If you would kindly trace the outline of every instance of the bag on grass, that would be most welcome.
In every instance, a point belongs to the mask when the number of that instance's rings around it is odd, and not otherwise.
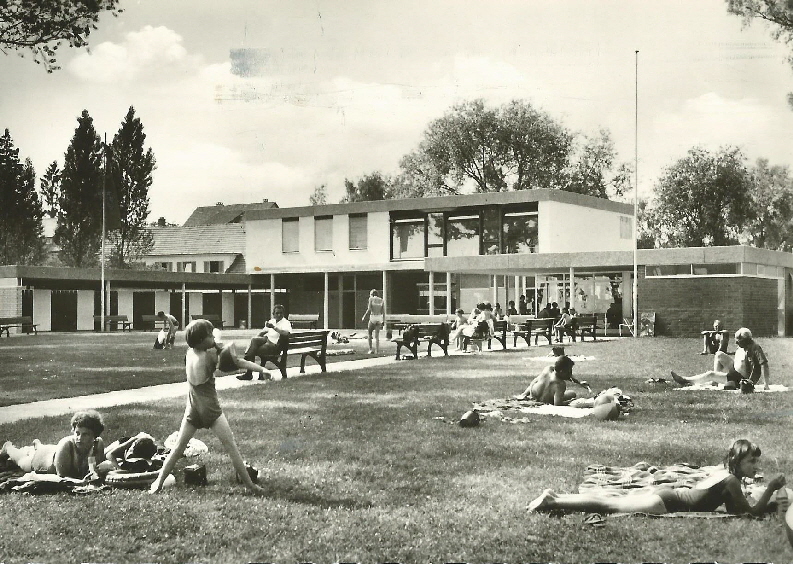
[[[185,466],[184,471],[184,481],[185,485],[205,486],[208,484],[206,466],[202,464],[194,464],[192,465]]]

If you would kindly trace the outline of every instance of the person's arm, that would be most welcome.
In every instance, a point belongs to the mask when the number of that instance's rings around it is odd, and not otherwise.
[[[365,322],[366,317],[370,315],[371,315],[372,298],[370,297],[367,304],[367,308],[362,318],[360,319]]]
[[[54,461],[55,471],[58,476],[65,477],[75,478],[76,471],[75,462],[72,455],[72,445],[71,436],[67,436],[60,440],[57,446]]]
[[[737,477],[731,475],[727,477],[726,490],[728,494],[728,498],[726,504],[728,512],[739,515],[748,513],[753,516],[759,516],[765,513],[769,502],[775,491],[785,486],[786,481],[784,475],[780,474],[768,481],[768,485],[757,502],[753,506],[745,496],[741,488],[740,481]]]
[[[560,406],[567,405],[570,400],[566,401],[564,399],[566,387],[563,383],[559,382],[554,382],[554,399],[553,404],[556,406]]]
[[[764,382],[764,389],[769,391],[770,377],[770,368],[768,362],[762,363],[761,372],[762,378]]]

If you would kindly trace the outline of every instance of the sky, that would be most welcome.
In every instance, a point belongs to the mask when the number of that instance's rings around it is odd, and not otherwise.
[[[119,0],[123,12],[116,18],[104,14],[89,41],[91,50],[60,48],[60,69],[49,75],[28,56],[0,55],[0,127],[8,129],[22,159],[30,157],[40,177],[53,160],[60,166],[83,109],[92,116],[97,132],[111,140],[130,106],[134,106],[158,163],[150,193],[151,222],[160,217],[181,225],[197,206],[254,202],[269,199],[282,207],[305,206],[317,186],[326,185],[330,204],[344,195],[344,179],[355,181],[372,172],[397,173],[400,159],[417,147],[429,123],[464,101],[481,98],[492,108],[519,98],[548,113],[571,130],[590,135],[605,127],[615,141],[619,161],[637,162],[640,197],[649,197],[663,170],[696,146],[712,149],[737,145],[751,161],[764,157],[773,165],[793,166],[793,113],[785,98],[793,89],[793,74],[785,47],[773,41],[766,25],[758,21],[747,27],[727,12],[725,0],[295,0]]]

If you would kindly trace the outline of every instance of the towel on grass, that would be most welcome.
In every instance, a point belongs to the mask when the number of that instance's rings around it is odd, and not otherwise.
[[[639,462],[632,466],[625,467],[607,466],[596,464],[588,466],[584,471],[584,479],[578,487],[578,492],[610,496],[631,495],[653,493],[660,487],[683,488],[693,488],[699,481],[726,471],[722,465],[698,466],[686,463],[680,463],[668,466],[654,466],[646,462]],[[653,517],[686,517],[691,518],[740,517],[728,513],[723,505],[712,512],[677,512],[658,515],[649,515]],[[744,486],[744,493],[756,501],[765,489],[765,485],[759,481],[763,478],[758,476],[759,480],[747,480]],[[613,517],[631,515],[648,515],[641,512],[636,513],[615,513],[608,516]]]
[[[507,398],[505,399],[495,399],[473,404],[473,408],[477,410],[481,416],[495,417],[500,419],[509,420],[511,415],[526,414],[532,414],[553,415],[570,418],[581,418],[590,415],[594,410],[590,407],[556,406],[528,399],[526,400],[521,400],[514,398]]]
[[[724,384],[722,383],[708,382],[710,383],[701,383],[688,386],[683,386],[674,388],[675,390],[696,391],[708,390],[709,391],[726,391],[734,393],[741,393],[741,389],[729,390],[724,390]],[[787,386],[776,384],[769,384],[769,390],[765,390],[762,384],[755,384],[754,393],[784,392],[790,390]]]
[[[66,492],[83,494],[106,490],[110,487],[100,483],[89,482],[82,480],[58,476],[54,474],[40,474],[33,471],[20,476],[7,479],[0,486],[0,492],[13,492],[33,494],[46,494]]]

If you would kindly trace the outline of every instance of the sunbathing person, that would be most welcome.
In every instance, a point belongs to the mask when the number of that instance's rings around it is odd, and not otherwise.
[[[737,347],[734,357],[720,351],[716,352],[713,369],[700,374],[688,377],[683,377],[671,370],[671,376],[677,383],[683,386],[708,382],[713,382],[721,384],[728,384],[736,386],[743,379],[751,380],[752,384],[756,384],[763,377],[765,391],[769,389],[770,371],[767,358],[762,349],[753,339],[751,331],[746,328],[741,328],[734,334]]]
[[[761,449],[748,440],[740,439],[732,445],[725,460],[725,470],[703,480],[693,488],[678,488],[662,487],[651,493],[613,496],[593,493],[573,494],[557,494],[547,489],[527,506],[528,512],[549,511],[556,509],[586,512],[609,513],[623,512],[630,513],[636,512],[657,515],[676,512],[712,512],[723,503],[730,514],[747,514],[758,516],[764,513],[774,492],[784,487],[786,483],[784,475],[780,474],[768,480],[766,488],[756,503],[752,504],[745,496],[741,487],[741,478],[752,478],[757,473]]]
[[[10,442],[5,443],[0,452],[5,453],[25,472],[33,471],[39,473],[57,474],[58,476],[79,479],[92,479],[103,475],[116,467],[113,461],[106,459],[103,439],[99,436],[105,428],[100,414],[94,411],[82,411],[74,414],[71,420],[72,434],[61,439],[57,445],[44,444],[37,439],[33,441],[33,445],[17,448]]]
[[[575,392],[567,389],[567,381],[576,383],[590,389],[585,382],[580,382],[572,376],[572,368],[575,363],[566,355],[557,356],[553,365],[545,367],[542,371],[531,383],[522,394],[515,397],[520,400],[531,399],[537,401],[558,406],[568,404],[577,397]]]

